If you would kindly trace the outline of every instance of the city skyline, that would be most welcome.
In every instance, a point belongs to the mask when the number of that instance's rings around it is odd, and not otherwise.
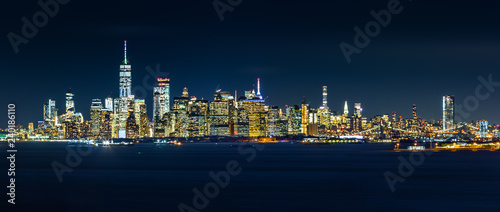
[[[305,95],[312,106],[321,106],[321,86],[329,86],[329,106],[336,111],[342,111],[344,101],[363,103],[367,116],[397,112],[408,117],[411,112],[411,105],[418,104],[421,117],[438,119],[442,116],[441,99],[443,95],[455,94],[457,104],[462,104],[466,97],[474,94],[480,76],[486,77],[497,72],[499,52],[498,31],[493,27],[494,21],[481,15],[493,9],[482,5],[471,6],[461,2],[453,2],[455,10],[443,17],[440,13],[450,5],[446,3],[415,2],[405,6],[404,13],[393,17],[391,25],[383,30],[362,53],[353,55],[352,62],[348,65],[338,46],[342,42],[352,43],[353,26],[361,26],[371,20],[370,10],[382,10],[386,2],[365,2],[361,5],[351,2],[322,2],[318,5],[290,4],[285,8],[280,7],[283,2],[252,1],[244,3],[221,22],[211,3],[188,4],[181,2],[153,3],[158,6],[152,8],[146,4],[120,4],[89,1],[85,2],[72,2],[60,8],[59,14],[26,45],[21,45],[19,53],[14,53],[8,39],[2,42],[1,57],[7,59],[3,67],[11,76],[0,79],[3,85],[14,90],[5,94],[1,104],[17,103],[20,113],[17,120],[24,126],[40,118],[39,109],[33,109],[34,105],[43,105],[49,98],[56,100],[57,106],[64,101],[64,92],[71,87],[75,93],[75,103],[86,118],[90,116],[90,103],[92,99],[118,95],[116,66],[122,59],[121,42],[126,39],[131,43],[129,56],[134,66],[133,79],[142,80],[147,74],[146,65],[155,69],[157,63],[172,80],[171,96],[177,96],[185,86],[199,98],[209,99],[216,88],[243,91],[256,84],[255,79],[262,78],[262,89],[270,105],[281,106],[300,103]],[[11,9],[4,14],[8,19],[3,32],[18,33],[23,23],[20,18],[40,9],[36,4],[30,6],[14,1]],[[500,123],[500,116],[497,110],[498,94],[493,93],[489,99],[481,102],[479,109],[473,112],[467,121],[487,119],[494,123]],[[152,110],[152,93],[148,91],[145,98],[149,117]],[[293,11],[305,14],[299,20]],[[419,17],[421,12],[426,12],[426,18]],[[122,11],[130,15],[123,18]],[[253,16],[256,11],[263,16]],[[90,10],[96,16],[88,16]],[[5,122],[5,117],[0,117],[0,121]]]
[[[119,96],[109,96],[103,100],[98,98],[93,98],[90,108],[90,118],[86,119],[76,107],[74,92],[70,87],[65,95],[65,110],[59,110],[56,106],[56,101],[50,99],[43,105],[43,120],[37,121],[36,130],[33,121],[29,123],[27,131],[20,129],[18,137],[29,139],[67,139],[88,138],[109,140],[121,138],[138,139],[173,137],[178,138],[229,137],[251,138],[301,136],[315,136],[325,138],[348,136],[360,136],[367,139],[403,138],[408,136],[443,137],[452,137],[456,134],[465,139],[484,139],[498,136],[498,126],[484,119],[469,122],[465,121],[467,112],[474,112],[479,106],[479,101],[487,99],[496,86],[490,74],[486,80],[482,76],[478,79],[482,84],[476,88],[475,97],[469,96],[465,106],[455,104],[455,95],[442,95],[442,119],[427,119],[419,116],[417,104],[412,104],[410,118],[396,112],[381,114],[370,117],[363,114],[363,106],[361,102],[355,102],[352,111],[349,103],[345,100],[343,112],[334,110],[328,105],[328,86],[321,86],[322,103],[319,107],[311,106],[304,95],[301,105],[291,104],[282,108],[267,104],[261,92],[261,79],[257,78],[256,87],[246,90],[238,96],[238,91],[224,91],[218,87],[213,94],[213,100],[200,98],[190,94],[187,87],[183,88],[182,95],[171,96],[171,79],[156,76],[154,86],[146,85],[147,78],[143,78],[142,92],[153,91],[153,110],[148,112],[146,100],[135,96],[132,74],[134,69],[127,55],[127,39],[123,44],[123,60],[119,67]]]
[[[341,107],[334,107],[330,106],[328,107],[332,113],[341,113],[345,114],[347,108],[347,115],[354,115],[352,111],[356,111],[356,104],[364,103],[351,102],[348,100],[344,100],[344,106],[341,110]],[[372,112],[372,117],[386,115],[390,115],[395,112],[400,116],[404,118],[415,118],[415,108],[416,104],[412,104],[412,110],[408,109],[408,110],[402,113],[395,111],[383,113]],[[119,96],[133,96],[132,88],[134,87],[134,81],[127,80],[127,88],[122,88],[122,84],[120,79]],[[332,102],[332,100],[328,100],[325,94],[325,87],[329,86],[320,86],[316,86],[317,87],[322,89],[321,93],[316,96],[321,95],[321,102],[315,102],[311,104],[311,101],[306,102],[310,105],[318,105],[316,108],[323,106],[328,102]],[[124,42],[124,59],[120,67],[120,71],[127,70],[130,72],[132,77],[134,75],[134,71],[130,71],[132,67],[128,66],[125,70],[123,65],[129,65],[130,61],[127,57],[127,39]],[[147,114],[150,120],[148,120],[152,122],[154,121],[153,117],[155,117],[154,107],[154,103],[152,100],[150,104],[146,104],[148,109]],[[91,104],[87,105],[85,104],[80,107],[87,108],[88,106],[89,110],[87,111],[83,110],[79,110],[80,113],[83,114],[84,120],[88,120],[91,116],[91,112],[90,112],[92,108]],[[170,83],[170,78],[164,78],[158,77],[157,80],[168,80],[169,88],[168,103],[168,111],[170,111],[172,103],[172,96]],[[257,78],[257,83],[250,86],[248,90],[258,90],[260,96],[260,78]],[[440,120],[441,117],[425,117],[419,116],[417,117],[427,121],[436,120],[434,121]],[[57,102],[61,102],[54,99],[59,99],[62,97],[57,97],[59,98],[48,99],[49,104],[55,104],[55,108],[59,108]],[[296,101],[298,102],[282,105],[278,105],[278,107],[283,108],[286,106],[292,106],[296,105],[299,106],[301,101]],[[166,77],[170,75],[170,73],[163,72],[157,67],[157,72],[162,74],[158,76]],[[204,97],[200,97],[192,94],[193,98],[195,96],[199,99],[204,99],[210,101],[214,100],[209,96],[208,98]],[[112,98],[113,96],[111,91],[110,95],[105,98],[99,97],[92,98],[91,100],[100,99]],[[474,121],[485,120],[488,118],[479,118],[481,119],[463,120],[467,122]],[[20,123],[25,127],[30,123],[35,123],[37,122],[32,120],[25,123]],[[74,98],[73,93],[71,97],[72,103],[71,107],[75,108]],[[63,97],[66,99],[66,111],[68,106],[68,96]],[[445,96],[453,96],[454,99],[456,95],[443,95],[443,106],[444,104],[444,100]],[[148,78],[155,74],[148,73],[151,75],[146,75]],[[155,81],[152,85],[148,85],[154,87],[153,85],[159,83]],[[236,94],[237,90],[233,90],[232,94]],[[308,96],[302,96],[302,98],[308,99]],[[148,93],[150,93],[154,90],[147,90]],[[349,108],[353,109],[349,114]],[[186,86],[178,86],[180,87],[187,88]],[[146,102],[149,102],[149,99],[145,99]],[[69,91],[73,90],[70,86]],[[272,104],[267,104],[265,105],[272,106]],[[496,124],[498,122],[489,122]],[[314,97],[311,99],[319,99]],[[44,121],[41,119],[37,121]],[[177,96],[181,96],[179,93]],[[153,91],[156,92],[156,90]]]

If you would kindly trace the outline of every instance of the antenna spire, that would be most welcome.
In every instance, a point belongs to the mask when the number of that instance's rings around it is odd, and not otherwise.
[[[261,100],[262,98],[260,91],[260,78],[256,79],[258,80],[257,85],[257,95]]]
[[[125,39],[124,44],[124,63],[127,64],[128,64],[127,55],[127,42]]]

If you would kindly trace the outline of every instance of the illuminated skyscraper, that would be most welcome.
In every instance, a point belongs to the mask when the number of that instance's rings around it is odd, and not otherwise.
[[[207,100],[193,100],[195,101],[191,101],[190,106],[187,126],[188,136],[189,137],[200,137],[208,135],[208,126],[207,119],[208,115],[209,101]]]
[[[103,107],[102,108],[102,103],[101,99],[93,99],[92,102],[90,112],[91,119],[90,122],[90,128],[91,134],[94,139],[98,139],[100,135],[102,123],[102,119],[101,115]]]
[[[75,111],[75,107],[73,97],[74,99],[74,94],[72,92],[70,87],[69,89],[66,93],[66,117],[71,118],[73,114]]]
[[[479,121],[479,132],[478,130],[479,137],[483,138],[487,138],[488,136],[488,121],[486,120],[483,120]]]
[[[309,113],[308,105],[306,100],[304,96],[304,101],[302,102],[301,113],[301,132],[302,134],[307,135],[307,126],[309,122],[309,116],[308,111]]]
[[[447,95],[443,96],[443,130],[447,130],[451,128],[453,128],[454,122],[454,95]]]
[[[112,137],[112,123],[113,111],[106,108],[102,110],[101,117],[101,128],[100,137],[104,139],[111,139]]]
[[[128,117],[126,120],[126,138],[138,138],[139,136],[139,128],[137,124],[137,122],[135,118],[135,109],[134,105],[135,103],[136,102],[133,101],[129,102],[128,111]]]
[[[416,104],[413,104],[413,119],[416,120],[417,120],[417,108]]]
[[[348,108],[348,104],[346,100],[345,102],[344,109],[344,114],[343,112],[344,116],[348,116],[349,112]]]
[[[210,103],[209,108],[209,125],[210,135],[213,136],[229,136],[230,134],[229,119],[229,101],[223,101],[222,98],[217,98],[217,100]]]
[[[44,120],[45,126],[43,126],[47,129],[49,129],[55,126],[57,114],[55,106],[55,101],[54,101],[50,99],[44,105]]]
[[[144,99],[136,99],[134,103],[134,109],[136,124],[138,126],[139,138],[148,137],[150,132],[146,106],[145,101]]]
[[[110,111],[112,112],[113,110],[113,99],[108,97],[108,98],[105,99],[105,104],[104,106],[105,110]]]
[[[153,92],[153,122],[160,121],[166,113],[170,112],[170,79],[166,78],[158,78]]]
[[[34,125],[31,121],[28,125],[28,133],[31,134],[34,130]]]
[[[322,92],[323,100],[323,105],[321,105],[325,108],[328,108],[327,103],[327,86],[323,86],[323,94]]]
[[[362,116],[362,110],[363,110],[361,106],[361,103],[355,103],[354,110],[354,116],[358,117],[356,118],[361,118]]]
[[[127,135],[137,136],[133,130],[127,132],[127,126],[134,127],[135,123],[132,124],[131,118],[135,121],[135,117],[130,118],[130,110],[134,111],[134,97],[131,93],[131,82],[132,84],[131,75],[131,66],[129,61],[127,57],[127,43],[125,40],[124,45],[124,60],[120,66],[120,87],[119,85],[120,93],[120,97],[114,101],[113,111],[113,137],[118,138],[127,138]]]
[[[278,107],[279,106],[272,106],[268,108],[267,117],[266,124],[267,122],[267,136],[279,136],[279,129],[280,111]]]
[[[132,83],[131,74],[131,67],[130,63],[127,58],[127,42],[125,39],[124,44],[124,60],[120,66],[120,97],[127,97],[131,96],[131,87]]]
[[[291,135],[297,135],[301,133],[302,117],[302,111],[300,107],[296,105],[292,107],[287,107],[286,114],[287,114],[288,122],[288,134]]]

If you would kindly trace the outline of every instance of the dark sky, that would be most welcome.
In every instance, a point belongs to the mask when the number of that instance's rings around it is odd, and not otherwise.
[[[262,93],[267,99],[268,105],[299,105],[304,95],[313,107],[321,105],[321,85],[329,86],[329,106],[336,111],[342,110],[344,101],[348,100],[352,112],[353,102],[361,102],[366,116],[396,112],[404,117],[410,117],[412,104],[417,104],[419,115],[426,119],[442,119],[442,95],[456,94],[456,104],[463,104],[465,97],[473,95],[479,83],[477,77],[492,74],[494,80],[500,81],[500,14],[495,1],[442,1],[402,0],[403,12],[393,16],[390,24],[379,33],[361,53],[352,55],[352,64],[347,63],[339,47],[340,42],[353,43],[355,25],[364,28],[366,23],[373,20],[369,11],[386,9],[388,0],[331,0],[327,1],[263,0],[245,0],[231,12],[224,13],[225,20],[221,22],[210,0],[194,1],[170,0],[72,1],[60,7],[59,12],[26,44],[21,44],[16,55],[6,35],[10,32],[21,34],[22,16],[32,19],[35,13],[41,10],[36,0],[3,1],[0,14],[2,39],[0,39],[2,106],[7,114],[7,103],[17,103],[17,121],[24,126],[42,119],[43,103],[50,98],[56,100],[59,110],[64,111],[64,94],[70,86],[75,94],[76,110],[83,113],[88,120],[91,99],[118,95],[119,66],[123,58],[123,40],[128,40],[128,55],[132,65],[133,87],[142,86],[142,81],[148,74],[145,67],[160,64],[162,72],[168,72],[171,79],[171,97],[180,96],[183,88],[187,86],[191,95],[212,100],[216,87],[230,91],[238,90],[239,95],[253,88],[257,78],[261,78]],[[492,123],[500,123],[498,108],[500,91],[495,91],[488,99],[481,101],[478,109],[472,112],[468,120],[487,119]],[[148,91],[146,99],[151,116],[152,91]],[[7,127],[7,116],[0,116],[0,127]]]

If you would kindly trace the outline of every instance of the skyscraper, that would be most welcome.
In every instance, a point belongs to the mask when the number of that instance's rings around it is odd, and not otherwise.
[[[127,42],[125,39],[124,44],[124,60],[120,66],[120,97],[129,97],[131,94],[131,81],[132,83],[131,74],[131,67],[130,63],[127,58]]]
[[[345,102],[344,109],[344,114],[343,112],[344,116],[348,116],[349,112],[348,108],[348,104],[346,100]]]
[[[322,92],[323,100],[323,105],[321,105],[325,108],[328,108],[327,103],[327,86],[323,86],[323,94]]]
[[[154,88],[153,99],[153,122],[160,121],[163,117],[163,115],[169,112],[170,112],[170,79],[166,78],[158,78]]]
[[[120,92],[120,97],[114,101],[115,105],[113,107],[114,111],[113,120],[113,137],[118,138],[125,138],[129,135],[137,136],[133,131],[127,132],[127,126],[133,126],[129,124],[133,122],[129,120],[127,125],[127,121],[130,116],[130,108],[133,112],[134,101],[134,97],[131,93],[131,87],[132,83],[131,76],[131,66],[129,61],[127,57],[127,41],[124,41],[124,59],[120,67],[120,82],[119,86]],[[135,120],[135,116],[133,119]]]
[[[136,123],[138,127],[139,136],[140,138],[147,137],[148,137],[150,132],[147,114],[147,110],[146,106],[145,101],[144,99],[136,99],[134,103],[134,112]]]
[[[416,104],[413,104],[413,109],[412,107],[413,111],[413,120],[416,120],[417,118],[417,108]]]
[[[230,134],[229,117],[229,101],[224,101],[221,96],[220,98],[216,98],[216,100],[210,103],[209,108],[209,125],[210,135],[213,136],[229,136]]]
[[[90,122],[91,134],[94,139],[98,139],[101,132],[102,123],[102,119],[101,115],[102,111],[103,108],[101,99],[93,99],[92,102],[90,112],[91,119]]]
[[[309,110],[308,108],[309,106],[304,96],[304,99],[302,103],[301,112],[301,133],[305,135],[307,135],[307,126],[309,122],[309,113],[308,115]]]
[[[105,110],[110,111],[112,112],[113,110],[113,99],[109,97],[105,99],[105,104],[104,106]]]
[[[71,118],[75,110],[74,99],[73,101],[74,95],[71,90],[71,88],[69,88],[69,89],[66,93],[66,112],[67,116],[65,117]]]
[[[362,116],[362,110],[361,103],[355,103],[354,110],[354,114],[357,118],[361,118]]]
[[[44,105],[44,120],[45,126],[43,126],[47,129],[54,127],[55,125],[57,114],[56,115],[55,101],[54,101],[50,99]]]
[[[242,102],[242,106],[248,113],[248,136],[253,137],[261,137],[266,136],[266,119],[265,104],[265,100],[258,97],[250,100],[243,100]]]
[[[443,130],[447,130],[451,128],[453,128],[454,122],[454,95],[447,95],[443,96]]]

